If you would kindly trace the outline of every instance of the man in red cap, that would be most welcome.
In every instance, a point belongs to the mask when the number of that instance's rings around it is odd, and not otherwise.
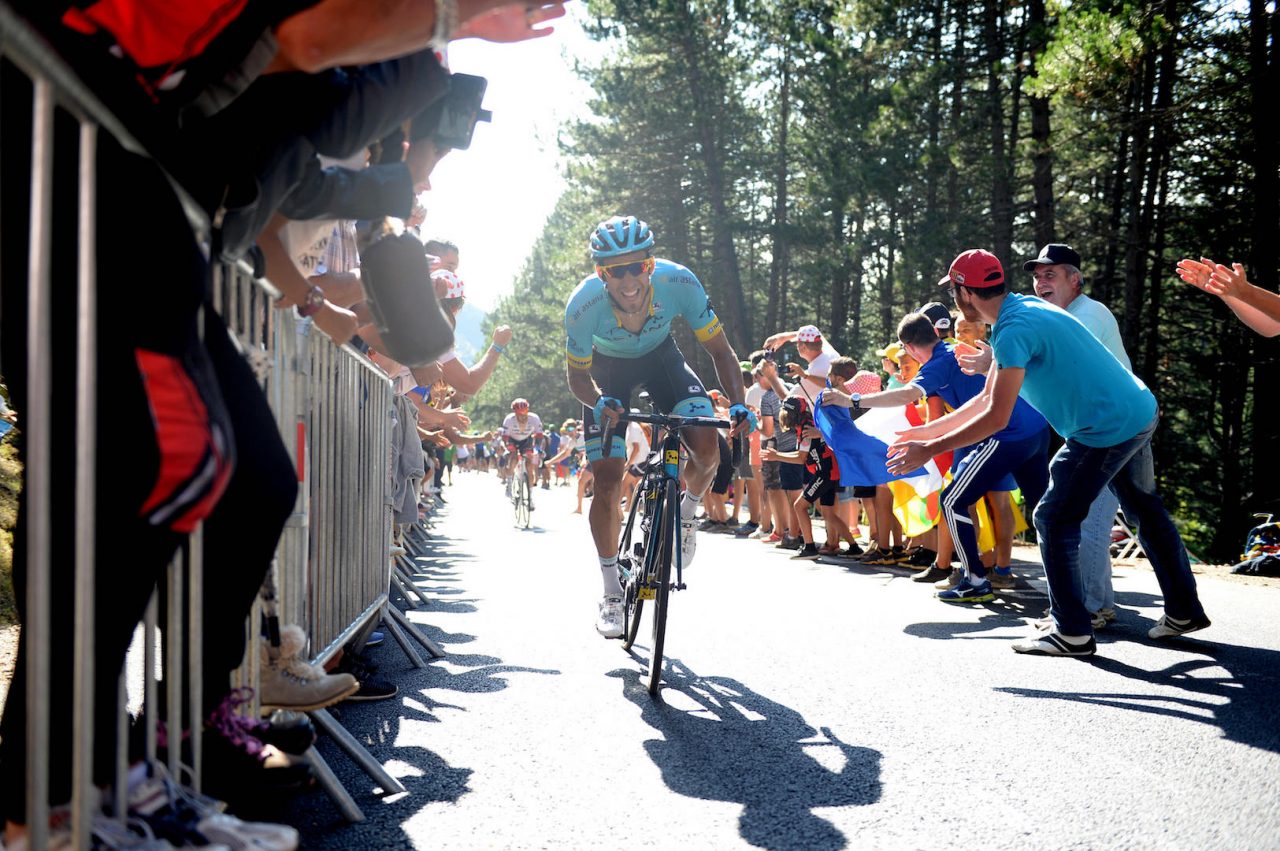
[[[1091,504],[1105,486],[1117,495],[1127,517],[1137,522],[1139,539],[1159,580],[1166,612],[1148,634],[1153,639],[1173,638],[1211,625],[1200,603],[1183,542],[1156,492],[1150,441],[1159,418],[1153,393],[1080,323],[1060,308],[1039,298],[1007,292],[1001,261],[985,250],[969,250],[957,257],[949,270],[950,294],[966,319],[991,323],[995,368],[989,371],[983,392],[951,415],[908,431],[891,447],[889,467],[894,473],[915,470],[936,454],[975,443],[1005,427],[1019,395],[1040,412],[1066,441],[1051,462],[1049,488],[1033,514],[1049,587],[1053,627],[1013,644],[1016,652],[1050,655],[1085,656],[1096,652],[1090,614],[1082,601],[1079,562],[1080,529]]]

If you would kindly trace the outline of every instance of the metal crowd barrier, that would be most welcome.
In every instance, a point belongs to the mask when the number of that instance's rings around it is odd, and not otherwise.
[[[281,621],[300,625],[310,638],[314,663],[322,664],[380,619],[416,667],[425,665],[409,638],[437,657],[443,654],[389,601],[389,587],[405,575],[390,559],[391,515],[387,469],[392,392],[389,380],[357,351],[334,346],[307,321],[273,307],[271,285],[254,281],[244,265],[214,267],[214,302],[257,371],[304,485],[281,540],[266,589]],[[50,735],[72,736],[74,757],[71,823],[74,847],[88,848],[97,797],[93,784],[93,718],[106,707],[94,707],[94,523],[76,524],[74,730],[52,731],[49,724],[50,612],[54,602],[50,579],[52,521],[49,424],[51,413],[51,259],[57,251],[75,250],[78,260],[76,405],[79,411],[96,411],[95,146],[99,130],[108,132],[127,149],[143,151],[123,126],[22,19],[0,1],[0,55],[28,77],[34,88],[29,244],[28,405],[23,411],[27,538],[26,669],[14,673],[27,679],[27,819],[29,848],[48,847],[48,750]],[[183,707],[202,707],[200,530],[180,550],[144,617],[145,706],[158,707],[160,684],[165,688],[167,730],[199,729],[202,718],[182,718]],[[76,515],[94,517],[95,418],[77,417]],[[52,187],[55,170],[74,168],[79,176],[79,218],[76,233],[57,233],[52,227]],[[389,794],[405,791],[366,750],[323,710],[311,716]],[[124,818],[128,731],[126,665],[115,701],[119,734],[114,805],[115,816]],[[68,112],[78,123],[79,162],[54,162],[54,109]],[[321,783],[348,819],[363,820],[359,809],[313,748],[307,757]],[[237,680],[250,686],[258,682],[263,599],[247,621],[249,647]],[[199,786],[200,735],[193,735],[191,775],[181,774],[180,747],[168,748],[169,773]],[[208,225],[196,206],[177,191],[196,235],[207,243]],[[154,763],[158,750],[156,713],[144,733],[147,758]],[[163,648],[157,657],[159,593],[168,599]],[[13,234],[6,234],[5,252],[15,250]]]

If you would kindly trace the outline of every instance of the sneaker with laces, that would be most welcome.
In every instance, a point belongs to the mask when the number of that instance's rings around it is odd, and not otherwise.
[[[620,638],[623,634],[623,612],[622,597],[606,596],[599,602],[596,628],[599,634],[606,638]]]
[[[748,536],[751,539],[767,539],[771,537],[773,533],[772,528],[767,528],[759,527]]]
[[[359,684],[359,688],[345,699],[349,701],[376,701],[389,699],[398,695],[398,686],[387,679],[377,675],[377,666],[371,663],[361,655],[347,650],[334,670],[349,674],[355,678]]]
[[[798,537],[783,537],[781,541],[776,544],[776,548],[787,550],[799,550],[803,545],[803,540]]]
[[[354,677],[346,673],[328,674],[322,669],[307,662],[302,656],[306,642],[305,635],[297,625],[287,625],[281,629],[281,644],[279,657],[272,661],[265,641],[262,650],[263,656],[259,688],[263,714],[280,709],[302,711],[321,709],[339,702],[357,691],[360,686]]]
[[[890,566],[898,564],[898,558],[892,551],[877,547],[877,548],[867,551],[865,555],[859,560],[862,564],[872,566]]]
[[[748,537],[754,534],[759,528],[758,524],[749,521],[737,527],[733,532],[734,536],[742,538]]]
[[[724,525],[724,524],[709,517],[705,517],[697,524],[697,528],[699,531],[710,532],[715,531]]]
[[[1015,652],[1032,655],[1063,656],[1089,656],[1096,653],[1096,642],[1093,636],[1067,636],[1055,630],[1039,631],[1029,637],[1013,642],[1012,647]]]
[[[293,851],[298,847],[299,835],[296,829],[285,825],[244,821],[219,810],[218,803],[181,786],[168,777],[161,765],[151,765],[149,769],[149,776],[130,790],[128,798],[130,815],[144,822],[155,836],[178,845],[215,846],[240,849],[261,849],[265,851]]]
[[[976,579],[967,575],[964,580],[954,588],[937,592],[936,597],[942,601],[956,603],[976,603],[985,602],[995,599],[990,582],[986,579]]]
[[[998,568],[989,572],[987,578],[993,588],[1000,589],[1011,589],[1017,586],[1017,578],[1013,573],[1011,568],[1008,572],[1001,572]]]
[[[922,571],[912,575],[910,579],[915,582],[926,583],[935,583],[949,576],[949,571],[933,563]]]
[[[906,563],[912,566],[926,568],[935,563],[937,556],[936,552],[923,546],[916,546],[907,551],[909,558]]]
[[[956,587],[963,579],[965,575],[962,567],[956,566],[951,568],[950,572],[946,578],[934,583],[934,587],[939,590],[950,590]]]
[[[816,544],[811,542],[802,545],[790,558],[793,560],[810,560],[817,559],[821,554]]]
[[[1209,627],[1212,622],[1204,615],[1183,620],[1176,619],[1164,614],[1153,628],[1149,630],[1148,635],[1150,639],[1164,639],[1173,638]]]
[[[689,569],[696,553],[696,541],[697,527],[693,519],[681,520],[680,524],[681,530],[680,544],[681,548],[681,563],[682,569]]]
[[[912,554],[906,550],[901,546],[894,546],[891,551],[894,558],[894,564],[906,565],[911,563]]]
[[[778,545],[783,541],[783,536],[775,531],[770,534],[761,538],[762,543]]]

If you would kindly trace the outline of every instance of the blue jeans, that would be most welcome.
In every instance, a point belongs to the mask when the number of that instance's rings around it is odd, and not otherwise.
[[[1084,592],[1083,601],[1087,610],[1094,613],[1102,609],[1114,609],[1114,592],[1112,580],[1112,565],[1110,552],[1111,534],[1119,503],[1110,488],[1104,488],[1092,504],[1081,528],[1080,563]]]
[[[1060,632],[1071,636],[1092,634],[1091,617],[1085,605],[1084,577],[1080,565],[1081,527],[1098,495],[1107,487],[1116,495],[1127,519],[1138,525],[1138,538],[1157,577],[1164,598],[1166,614],[1177,619],[1204,617],[1183,541],[1156,492],[1150,441],[1159,416],[1134,437],[1115,446],[1096,448],[1068,439],[1051,461],[1049,488],[1033,514],[1049,589],[1051,614]]]

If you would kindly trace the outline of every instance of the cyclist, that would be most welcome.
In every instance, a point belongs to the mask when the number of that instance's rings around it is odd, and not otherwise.
[[[528,400],[521,398],[517,398],[511,402],[511,413],[506,416],[500,431],[508,450],[507,462],[511,468],[508,472],[507,481],[507,497],[511,496],[511,475],[514,471],[514,465],[523,459],[531,491],[536,481],[537,453],[535,442],[543,433],[543,427],[538,414],[530,413]],[[530,493],[530,510],[533,510],[532,498]]]
[[[599,605],[597,630],[608,639],[622,635],[622,592],[617,573],[620,488],[626,461],[624,429],[617,429],[619,411],[629,407],[633,391],[646,385],[657,408],[664,413],[685,416],[713,416],[713,409],[703,383],[691,369],[669,332],[674,317],[683,316],[713,361],[719,381],[730,391],[732,415],[747,415],[738,359],[700,281],[690,270],[674,262],[652,256],[656,238],[647,224],[633,216],[616,216],[600,223],[589,237],[589,249],[596,267],[572,292],[565,311],[567,379],[570,390],[583,405],[587,455],[595,478],[595,496],[588,514],[604,583],[604,595]],[[715,429],[689,429],[684,435],[688,456],[684,472],[686,490],[681,505],[681,548],[684,567],[692,563],[696,547],[694,517],[720,461]],[[609,458],[602,457],[602,430],[611,434]]]

